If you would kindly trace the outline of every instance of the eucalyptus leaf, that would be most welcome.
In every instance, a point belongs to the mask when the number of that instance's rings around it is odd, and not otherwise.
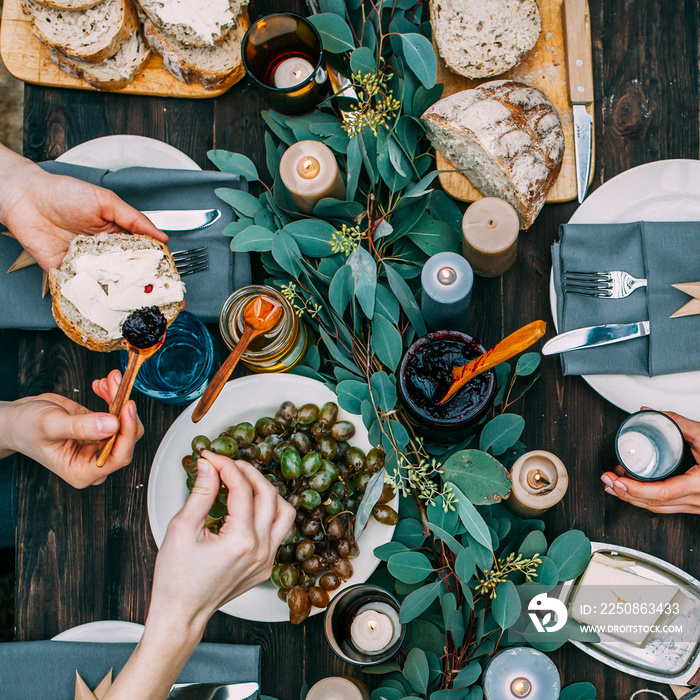
[[[320,369],[321,359],[319,350],[317,345],[309,345],[304,355],[303,359],[303,363],[308,366],[318,371]]]
[[[559,570],[557,566],[549,557],[540,555],[541,562],[538,566],[536,579],[537,583],[545,587],[548,592],[559,583]]]
[[[239,214],[252,218],[262,209],[262,206],[257,198],[247,192],[240,190],[235,190],[227,188],[217,188],[214,193],[221,199],[228,204]]]
[[[438,690],[430,693],[430,700],[466,700],[468,693],[468,689],[464,688],[454,688],[450,689]]]
[[[507,389],[509,385],[508,381],[511,370],[509,363],[503,362],[495,367],[494,370],[496,375],[497,387],[497,393],[494,401],[494,405],[499,406],[503,403]]]
[[[490,455],[482,451],[468,449],[456,453],[443,463],[443,479],[456,485],[468,498],[471,502],[477,505],[489,505],[500,501],[509,494],[511,487],[510,476],[500,462]]]
[[[409,436],[404,426],[394,419],[387,420],[387,426],[395,441],[398,446],[403,449],[409,444]]]
[[[358,369],[348,358],[328,335],[323,328],[319,328],[319,332],[333,359],[340,363],[344,367],[351,372],[357,374]]]
[[[239,219],[230,223],[223,229],[222,234],[226,236],[230,236],[233,237],[253,224],[255,221],[247,217],[239,217]]]
[[[442,97],[443,89],[443,84],[437,84],[427,90],[423,85],[418,86],[413,97],[410,113],[419,118],[425,111]]]
[[[437,75],[437,61],[434,49],[430,41],[425,37],[416,33],[400,35],[403,56],[408,66],[420,81],[424,88],[429,89],[435,86]]]
[[[271,131],[287,145],[292,145],[295,141],[294,132],[286,126],[286,117],[272,110],[262,110],[261,115]]]
[[[444,504],[444,497],[441,495],[434,499],[434,503],[426,506],[428,520],[449,533],[455,536],[459,522],[459,516],[457,510],[453,508],[449,508],[445,509]]]
[[[331,13],[321,13],[309,16],[308,21],[312,23],[321,37],[324,50],[326,50],[331,53],[341,53],[354,49],[354,41],[349,27],[342,17]]]
[[[376,262],[372,255],[363,247],[359,246],[348,258],[347,265],[351,268],[353,277],[354,287],[354,294],[358,301],[366,317],[371,320],[374,314],[375,293],[377,282],[377,267]]]
[[[476,570],[476,558],[473,550],[469,547],[465,547],[458,555],[455,561],[454,570],[459,579],[466,584],[474,574]]]
[[[377,398],[377,402],[381,411],[388,412],[393,410],[396,405],[397,397],[395,382],[385,372],[381,371],[372,374],[370,378],[370,385]]]
[[[428,529],[441,541],[445,543],[457,557],[464,547],[455,538],[446,531],[433,523],[428,522],[427,525]]]
[[[278,171],[281,158],[280,154],[271,135],[268,131],[265,131],[266,164],[270,178],[274,178]]]
[[[342,317],[350,301],[353,291],[353,277],[351,268],[344,264],[334,275],[329,287],[328,298],[332,307],[340,317]]]
[[[362,672],[371,675],[380,675],[400,671],[401,667],[396,661],[389,661],[383,663],[371,666],[366,666],[361,668]]]
[[[209,159],[219,170],[223,172],[242,175],[246,181],[256,181],[260,179],[255,165],[249,157],[239,153],[232,153],[225,150],[212,150],[207,153]]]
[[[410,549],[414,549],[420,547],[425,540],[422,524],[417,520],[413,518],[402,518],[398,523],[394,531],[393,540],[403,544]]]
[[[374,230],[373,235],[373,240],[376,241],[382,238],[389,236],[393,233],[393,228],[386,219],[382,219],[379,223]]]
[[[274,259],[279,265],[295,279],[298,277],[302,269],[301,260],[301,252],[294,238],[283,231],[274,234],[271,251]]]
[[[394,324],[378,312],[372,320],[372,329],[371,346],[373,351],[382,363],[388,367],[393,371],[397,369],[403,353],[402,339],[401,334]]]
[[[409,287],[399,273],[394,269],[392,265],[385,263],[385,269],[390,287],[400,304],[413,327],[420,336],[425,335],[427,331],[422,314]]]
[[[404,665],[403,672],[404,677],[408,680],[414,690],[419,693],[426,694],[429,680],[429,667],[425,651],[419,648],[414,648],[408,654]]]
[[[556,538],[547,551],[547,557],[553,561],[558,568],[560,581],[569,581],[579,576],[587,567],[591,557],[591,543],[581,530],[570,530]]]
[[[355,201],[345,201],[329,197],[321,199],[315,206],[313,212],[315,217],[322,218],[337,218],[341,219],[352,220],[363,213],[364,209],[363,205]]]
[[[354,199],[356,192],[362,167],[362,155],[360,145],[362,139],[355,138],[350,140],[347,151],[347,160],[346,164],[347,172],[346,197],[350,200]]]
[[[382,561],[387,561],[394,553],[410,551],[405,545],[396,541],[392,541],[375,548],[373,552],[375,556]]]
[[[354,50],[350,57],[350,66],[353,74],[359,73],[366,74],[371,74],[376,72],[377,68],[377,62],[373,51],[366,47],[361,47]]]
[[[458,498],[457,507],[460,519],[466,528],[468,533],[480,544],[488,549],[492,550],[492,543],[488,527],[483,518],[472,504],[454,483],[446,482],[445,486],[450,488]]]
[[[539,366],[541,361],[541,354],[534,352],[529,352],[520,356],[516,365],[516,371],[519,376],[527,376],[533,374]]]
[[[466,632],[463,613],[459,607],[455,612],[449,627],[450,632],[454,642],[457,647],[461,647],[464,641]]]
[[[559,696],[559,700],[596,700],[596,691],[594,686],[588,682],[581,682],[564,687]]]
[[[253,225],[247,227],[233,238],[230,245],[231,250],[235,252],[247,252],[251,251],[262,252],[268,252],[272,249],[274,236],[273,232],[260,226]]]
[[[476,662],[472,662],[461,670],[455,678],[454,683],[454,688],[465,688],[477,682],[481,674],[481,665]]]
[[[458,606],[457,605],[456,597],[454,593],[448,592],[440,597],[440,604],[442,611],[444,627],[449,630],[450,625]]]
[[[312,257],[328,257],[334,255],[331,245],[331,239],[335,229],[332,225],[327,222],[317,219],[304,219],[287,224],[282,231],[292,236],[296,242],[302,254]]]
[[[355,518],[354,535],[358,540],[366,526],[373,509],[382,495],[386,470],[383,468],[373,475],[367,485],[362,499],[359,505]]]
[[[520,554],[525,558],[531,558],[537,554],[543,555],[547,550],[548,546],[546,538],[542,532],[534,530],[528,534],[523,541],[518,550],[518,554]]]
[[[350,380],[338,382],[336,389],[339,405],[345,410],[353,414],[361,415],[362,406],[362,402],[370,399],[369,387],[365,382]]]
[[[306,377],[313,379],[317,381],[324,382],[323,376],[317,371],[308,366],[300,364],[297,364],[289,370],[291,373]]]
[[[398,552],[390,557],[387,564],[389,572],[397,579],[405,583],[412,584],[423,582],[429,575],[433,573],[433,567],[427,556],[420,552],[410,551]]]
[[[383,282],[378,282],[375,294],[375,318],[377,313],[384,316],[393,324],[398,324],[400,315],[400,307],[396,298]]]
[[[496,596],[492,602],[492,614],[498,625],[504,630],[508,629],[513,626],[518,619],[521,613],[521,602],[516,587],[512,581],[506,581],[497,585],[495,590]]]
[[[525,422],[521,415],[508,413],[498,415],[485,425],[481,433],[479,447],[484,452],[491,451],[493,455],[500,455],[515,444],[521,436],[525,426]]]
[[[371,700],[401,700],[405,697],[405,693],[396,689],[392,687],[386,688],[382,687],[373,691],[371,695]]]

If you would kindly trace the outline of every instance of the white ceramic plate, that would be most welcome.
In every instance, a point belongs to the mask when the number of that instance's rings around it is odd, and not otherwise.
[[[319,381],[291,374],[262,374],[235,379],[226,384],[215,404],[200,422],[195,424],[191,419],[196,403],[189,406],[172,425],[164,437],[155,456],[149,480],[147,501],[150,525],[157,547],[161,546],[169,522],[182,506],[187,498],[186,478],[181,463],[182,458],[191,452],[191,441],[198,434],[214,437],[231,425],[246,421],[254,422],[261,417],[274,415],[282,402],[292,400],[298,406],[308,403],[315,403],[319,406],[328,401],[337,401],[337,396]],[[222,607],[222,611],[233,616],[254,621],[274,622],[287,621],[289,617],[288,608],[278,597],[275,586],[269,581],[251,590]],[[375,548],[390,541],[395,527],[381,524],[371,518],[359,540],[360,555],[352,561],[354,576],[339,589],[366,581],[380,562],[372,553]],[[361,417],[349,414],[341,409],[338,418],[349,420],[355,425],[356,434],[350,442],[368,452],[371,447]],[[314,608],[312,615],[322,611]]]
[[[639,221],[700,221],[700,160],[667,160],[645,164],[619,174],[588,196],[571,218],[569,223],[581,224],[620,223]],[[627,412],[637,411],[643,405],[662,410],[671,410],[695,420],[700,420],[700,371],[651,377],[636,375],[586,375],[582,378],[604,398]],[[557,297],[552,278],[550,276],[550,301],[555,327],[557,323],[556,307]]]
[[[145,167],[168,168],[188,170],[202,170],[199,166],[189,157],[174,147],[159,140],[141,136],[127,135],[112,135],[91,140],[78,145],[67,151],[56,159],[58,161],[82,166],[113,170],[129,167]]]
[[[52,641],[68,641],[73,642],[138,643],[143,635],[144,626],[136,623],[111,620],[103,620],[84,624],[68,629],[54,637]]]

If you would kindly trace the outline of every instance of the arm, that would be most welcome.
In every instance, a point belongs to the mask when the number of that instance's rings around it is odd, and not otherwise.
[[[619,465],[612,471],[604,473],[601,478],[605,485],[605,492],[632,504],[659,513],[700,513],[700,423],[688,419],[671,412],[666,412],[681,428],[685,440],[689,443],[695,463],[686,473],[656,482],[643,482],[627,477],[624,469]]]
[[[164,242],[168,240],[167,236],[156,228],[145,216],[110,191],[71,177],[50,174],[41,169],[38,165],[0,145],[0,220],[45,270],[59,266],[72,239],[79,234],[91,235],[102,232],[118,232],[125,230],[138,234],[149,235]]]
[[[0,458],[19,452],[38,462],[78,489],[102,483],[110,473],[131,463],[135,443],[143,434],[143,428],[137,416],[135,403],[131,400],[124,405],[119,421],[112,414],[91,412],[79,404],[57,394],[43,394],[0,404]],[[122,375],[115,369],[106,379],[93,381],[93,391],[110,405],[115,398]],[[102,441],[119,431],[111,454],[104,468],[96,467],[96,455]]]
[[[199,459],[197,479],[186,504],[171,522],[156,562],[151,600],[143,638],[107,694],[104,700],[160,700],[166,697],[185,663],[200,641],[209,617],[225,603],[269,578],[278,546],[293,524],[295,509],[279,496],[275,488],[250,464],[205,452],[206,459]],[[237,515],[228,519],[217,535],[204,528],[205,518],[218,494],[220,479],[229,487],[228,511]]]

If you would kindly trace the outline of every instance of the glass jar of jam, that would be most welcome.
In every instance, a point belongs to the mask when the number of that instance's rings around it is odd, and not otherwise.
[[[241,361],[252,371],[262,373],[287,371],[296,365],[303,357],[307,347],[308,338],[306,326],[298,317],[289,301],[276,289],[263,285],[249,285],[236,290],[226,301],[221,310],[219,324],[221,334],[228,347],[233,349],[238,342],[244,330],[243,311],[249,302],[256,296],[265,295],[279,301],[283,309],[283,314],[278,324],[269,331],[254,338],[241,357]]]
[[[398,387],[400,396],[412,421],[428,435],[449,434],[458,437],[483,417],[492,406],[496,392],[496,380],[494,371],[488,371],[472,379],[449,400],[441,405],[437,404],[446,394],[452,383],[452,368],[464,365],[485,352],[485,348],[467,334],[452,329],[431,333],[420,338],[410,346],[403,358],[399,370]]]

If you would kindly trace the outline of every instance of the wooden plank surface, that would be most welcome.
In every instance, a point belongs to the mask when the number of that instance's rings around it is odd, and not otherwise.
[[[147,522],[145,493],[151,461],[159,442],[179,410],[135,395],[147,435],[138,443],[133,464],[110,477],[103,485],[78,492],[28,460],[21,462],[17,562],[17,640],[46,639],[71,626],[108,617],[144,622],[156,552]],[[699,158],[698,53],[698,0],[659,4],[656,0],[590,0],[597,119],[597,166],[592,189],[630,167],[663,158]],[[544,517],[548,539],[574,527],[582,530],[592,539],[629,546],[654,554],[700,578],[700,518],[687,515],[656,515],[621,502],[603,492],[599,475],[615,461],[611,441],[625,414],[602,399],[579,377],[562,377],[556,358],[543,358],[541,379],[514,409],[527,419],[523,440],[531,449],[549,449],[561,457],[570,472],[570,486],[563,502]],[[158,138],[176,146],[207,168],[206,151],[214,146],[244,152],[265,172],[261,110],[268,106],[245,80],[221,97],[205,101],[124,96],[26,86],[25,153],[34,160],[53,158],[83,140],[115,133],[130,133]],[[536,317],[550,321],[548,290],[551,245],[560,224],[569,220],[577,204],[546,204],[528,236],[521,238],[518,262],[503,278],[476,280],[471,317],[473,331],[488,346]],[[301,684],[339,673],[362,674],[339,661],[325,644],[318,616],[298,629],[286,624],[250,623],[216,613],[206,630],[207,641],[260,643],[263,648],[263,693],[285,700],[298,700]],[[90,353],[56,333],[21,332],[18,355],[21,396],[52,390],[98,409],[99,402],[88,389],[92,378],[102,376],[118,362],[116,356]],[[552,654],[565,684],[590,680],[596,687],[598,699],[627,700],[632,693],[650,686],[670,697],[669,688],[611,670],[569,645]],[[282,8],[304,13],[302,0],[252,0],[251,19]]]
[[[547,198],[549,204],[576,200],[577,192],[572,109],[569,102],[561,8],[561,0],[539,0],[542,23],[542,31],[537,43],[518,65],[509,71],[493,78],[470,80],[449,70],[438,53],[438,81],[444,84],[444,97],[491,80],[511,79],[536,87],[546,94],[552,102],[560,117],[565,137],[565,151],[560,173]],[[462,172],[441,173],[439,179],[445,191],[458,200],[470,202],[483,197]],[[437,165],[439,170],[449,170],[454,167],[438,154]],[[590,13],[587,13],[586,33],[590,52]],[[595,115],[592,106],[587,106],[587,110],[594,118],[593,131],[595,132]],[[595,166],[595,147],[592,159],[592,170],[589,183],[592,179]]]
[[[17,78],[29,83],[51,87],[73,88],[94,91],[98,91],[84,80],[76,78],[61,70],[50,58],[50,49],[33,34],[31,18],[22,12],[19,0],[4,0],[0,28],[0,56],[8,71]],[[228,87],[209,90],[198,84],[187,84],[177,79],[164,68],[161,57],[153,52],[144,69],[128,86],[111,92],[125,94],[196,98],[209,98],[217,96],[226,91]],[[236,70],[236,83],[246,74],[241,61]],[[247,25],[247,16],[244,12],[244,21]]]

